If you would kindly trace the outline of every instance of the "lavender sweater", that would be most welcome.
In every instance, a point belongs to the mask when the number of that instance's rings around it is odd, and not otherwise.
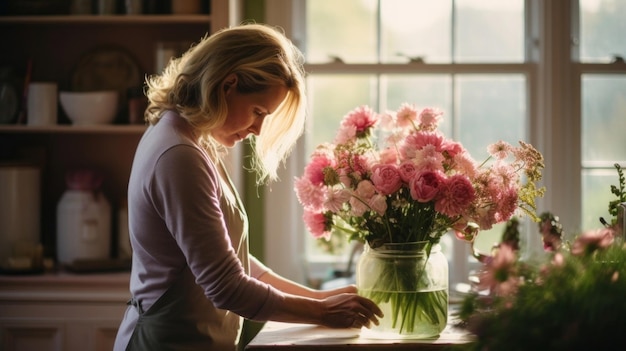
[[[248,253],[248,224],[244,210],[238,204],[238,197],[222,167],[211,160],[208,155],[198,144],[192,128],[186,121],[173,112],[167,112],[157,124],[148,128],[138,145],[133,164],[128,188],[130,238],[133,251],[130,290],[145,312],[164,293],[182,271],[189,268],[207,299],[197,303],[198,313],[211,316],[213,323],[207,326],[208,333],[225,345],[235,345],[240,334],[241,317],[257,320],[266,320],[274,307],[283,296],[281,292],[255,279],[268,270]],[[114,350],[125,349],[139,316],[134,306],[128,307],[118,332]]]

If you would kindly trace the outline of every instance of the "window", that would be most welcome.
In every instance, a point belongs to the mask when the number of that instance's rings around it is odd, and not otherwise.
[[[513,143],[524,140],[536,146],[547,157],[544,178],[547,192],[537,211],[550,211],[560,216],[569,236],[580,230],[599,226],[598,216],[607,216],[609,185],[617,182],[612,163],[626,161],[626,140],[623,136],[626,112],[626,66],[618,59],[626,56],[626,43],[622,38],[626,3],[618,0],[543,1],[539,0],[449,0],[445,1],[411,0],[318,0],[312,1],[266,0],[268,23],[282,26],[306,54],[311,124],[288,168],[282,186],[291,191],[293,176],[299,176],[313,147],[321,142],[332,140],[342,116],[356,106],[367,104],[376,110],[397,109],[401,102],[411,102],[423,106],[438,106],[445,112],[443,130],[466,146],[476,159],[480,159],[488,143],[502,139]],[[284,240],[307,253],[290,260],[309,277],[322,278],[328,271],[314,268],[322,256],[305,233],[298,210],[289,233],[282,237],[270,227],[268,241]],[[469,246],[449,237],[442,241],[451,261],[451,282],[464,281],[474,260],[469,257]],[[538,254],[542,247],[535,223],[523,222],[523,246],[528,254]],[[479,245],[486,248],[499,239],[500,227],[481,235]],[[345,257],[331,259],[339,269],[345,262]],[[275,269],[284,263],[267,263]],[[282,221],[277,217],[266,222]],[[278,15],[271,10],[281,8]]]
[[[581,153],[581,167],[582,219],[581,228],[589,228],[597,225],[599,216],[608,216],[608,206],[603,206],[599,212],[598,204],[606,204],[615,197],[607,191],[608,184],[616,184],[616,174],[612,164],[619,162],[623,166],[626,159],[626,138],[623,133],[626,129],[626,75],[624,71],[624,60],[626,56],[626,44],[621,33],[626,33],[626,23],[622,20],[626,14],[626,5],[625,1],[591,0],[580,0],[578,33],[579,51],[573,53],[573,60],[577,61],[577,75],[580,83]]]

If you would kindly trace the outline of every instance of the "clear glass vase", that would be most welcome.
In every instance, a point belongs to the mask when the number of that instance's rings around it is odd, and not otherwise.
[[[381,308],[384,314],[378,326],[372,324],[371,329],[364,331],[364,336],[382,338],[399,338],[424,339],[438,336],[446,326],[448,315],[448,262],[441,250],[440,245],[436,244],[429,248],[429,243],[425,241],[399,244],[385,244],[376,248],[371,248],[367,244],[357,264],[356,284],[360,295],[370,298]]]

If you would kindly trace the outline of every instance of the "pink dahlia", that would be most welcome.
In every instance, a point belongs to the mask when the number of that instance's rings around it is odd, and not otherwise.
[[[463,214],[475,199],[475,192],[473,187],[467,176],[459,174],[450,176],[442,185],[441,189],[435,203],[435,210],[450,217],[455,217]]]

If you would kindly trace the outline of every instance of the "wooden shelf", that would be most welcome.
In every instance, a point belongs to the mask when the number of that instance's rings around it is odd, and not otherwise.
[[[0,125],[0,133],[9,133],[22,134],[26,133],[33,134],[104,134],[140,134],[144,132],[147,127],[143,125],[65,125],[43,126],[13,125]]]
[[[163,24],[202,24],[211,22],[211,15],[51,15],[49,16],[0,16],[0,24],[50,24],[54,25],[65,24]]]

